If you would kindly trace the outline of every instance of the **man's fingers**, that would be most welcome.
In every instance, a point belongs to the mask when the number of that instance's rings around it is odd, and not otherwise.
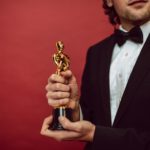
[[[53,119],[51,115],[50,117],[48,117],[44,120],[43,125],[41,130],[41,134],[55,139],[58,141],[71,140],[78,140],[82,141],[83,140],[88,139],[89,134],[85,133],[87,134],[84,133],[84,128],[82,126],[82,122],[70,122],[67,118],[63,117],[59,117],[59,120],[62,125],[66,130],[61,131],[55,130],[51,130],[50,131],[49,126],[52,122],[52,118]],[[89,124],[88,125],[89,127]]]
[[[47,98],[49,99],[53,99],[57,100],[58,99],[69,98],[70,97],[70,93],[68,92],[58,92],[60,91],[56,92],[53,92],[49,91],[46,95]]]
[[[69,92],[70,91],[70,87],[67,85],[60,83],[52,83],[54,84],[50,83],[44,88],[48,91],[56,91]]]
[[[63,105],[67,105],[69,102],[69,98],[63,98],[65,99],[58,100],[48,99],[48,104],[53,107],[58,107]]]
[[[61,74],[65,79],[66,77],[66,79],[71,77],[72,76],[72,72],[69,70],[68,70],[64,72],[61,72]]]
[[[41,133],[40,131],[41,135],[42,135],[46,136],[51,137],[59,141],[65,140],[69,140],[74,139],[80,137],[80,134],[72,131],[64,131],[66,130],[62,131],[52,130],[48,129],[50,124],[52,123],[53,117],[51,116],[46,118],[45,118],[42,126]]]
[[[66,118],[64,117],[59,117],[59,120],[63,127],[66,129],[77,132],[81,132],[82,130],[82,125],[80,121],[80,123],[78,122],[72,122]]]
[[[79,139],[81,137],[80,133],[71,131],[67,131],[63,130],[65,131],[50,130],[48,130],[50,129],[46,130],[45,129],[44,134],[41,135],[45,135],[45,136],[53,138],[57,140],[58,141],[68,140],[72,140]]]
[[[56,74],[52,74],[48,79],[48,82],[53,83],[57,82],[58,83],[64,83],[62,84],[66,83],[66,81],[63,77]]]
[[[47,131],[49,127],[49,126],[52,122],[53,117],[52,116],[48,116],[50,117],[45,118],[41,129],[41,134],[44,135],[45,135],[45,134]]]

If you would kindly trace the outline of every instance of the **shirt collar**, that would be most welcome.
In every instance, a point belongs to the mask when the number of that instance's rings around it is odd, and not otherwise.
[[[147,22],[139,27],[141,28],[141,29],[143,33],[144,41],[146,40],[150,33],[150,21]]]
[[[144,40],[145,42],[147,38],[150,33],[150,21],[147,22],[139,27],[141,28],[141,29],[143,33]],[[129,32],[123,28],[121,24],[119,27],[119,29],[125,32]]]

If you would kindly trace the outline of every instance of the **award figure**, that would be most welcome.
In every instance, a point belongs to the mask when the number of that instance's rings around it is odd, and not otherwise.
[[[65,70],[69,69],[70,62],[69,57],[65,54],[63,53],[64,47],[64,45],[62,41],[58,41],[57,43],[56,41],[57,54],[56,52],[53,56],[53,60],[54,62],[57,66],[56,74],[58,75],[62,75],[60,73],[63,71],[67,71]],[[60,123],[59,124],[58,117],[60,116],[64,116],[68,118],[69,120],[73,120],[71,118],[72,110],[66,106],[62,106],[54,108],[53,113],[53,119],[52,123],[49,128],[52,130],[64,130],[64,129]]]

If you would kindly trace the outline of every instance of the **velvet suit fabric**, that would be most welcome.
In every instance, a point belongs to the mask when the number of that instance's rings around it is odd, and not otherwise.
[[[116,42],[114,34],[102,41],[90,47],[87,53],[87,57],[82,79],[81,92],[80,102],[83,113],[84,119],[90,121],[96,125],[96,129],[94,137],[93,142],[88,143],[85,147],[86,150],[150,150],[150,34],[142,49],[137,61],[129,78],[127,85],[123,94],[119,108],[113,125],[111,123],[110,101],[109,88],[109,72],[112,54],[114,46]]]

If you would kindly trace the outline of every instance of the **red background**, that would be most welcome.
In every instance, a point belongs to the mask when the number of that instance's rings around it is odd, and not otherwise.
[[[84,143],[78,142],[58,142],[52,139],[40,135],[41,126],[44,118],[50,114],[51,108],[47,105],[45,86],[47,82],[47,79],[51,73],[55,72],[56,67],[52,62],[51,56],[55,51],[55,41],[62,40],[65,44],[65,52],[70,56],[71,62],[71,68],[77,78],[80,87],[81,76],[85,61],[86,52],[89,46],[104,38],[112,32],[112,28],[103,12],[101,5],[101,0],[0,0],[0,150],[35,150],[33,149],[41,150],[64,150],[75,149],[82,150]]]

